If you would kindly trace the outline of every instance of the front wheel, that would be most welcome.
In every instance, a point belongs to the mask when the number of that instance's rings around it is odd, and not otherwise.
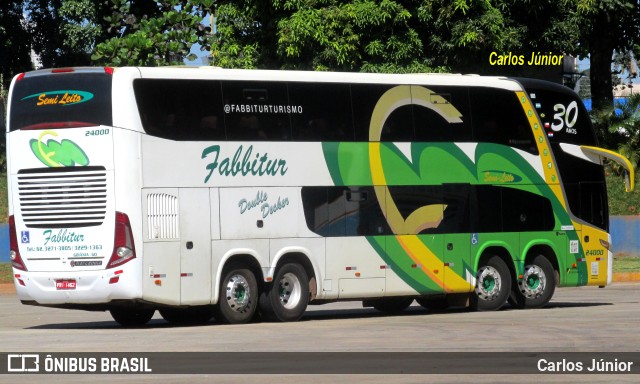
[[[518,308],[540,308],[544,306],[549,302],[555,291],[555,276],[553,267],[550,261],[544,255],[538,255],[532,260],[531,264],[526,265],[522,279],[513,287],[509,301],[513,305]]]
[[[256,278],[251,270],[242,268],[229,268],[223,275],[220,285],[220,290],[218,303],[215,310],[215,315],[216,319],[223,323],[236,324],[248,323],[252,320],[256,312],[258,297],[258,290]]]
[[[274,282],[261,294],[260,303],[263,317],[268,320],[274,320],[286,322],[299,320],[305,311],[309,301],[309,281],[308,276],[305,270],[301,265],[294,263],[288,263],[279,268],[275,276]]]
[[[142,308],[120,307],[110,309],[110,313],[114,320],[121,325],[130,327],[141,326],[145,324],[154,316],[155,310],[153,309]]]
[[[511,275],[508,267],[504,261],[498,256],[491,256],[478,270],[476,280],[476,286],[470,300],[471,308],[478,310],[484,311],[499,310],[506,302],[510,293],[511,283]]]

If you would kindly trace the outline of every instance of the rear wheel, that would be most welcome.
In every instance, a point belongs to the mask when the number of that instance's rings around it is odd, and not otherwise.
[[[555,291],[555,276],[553,267],[550,261],[544,255],[539,255],[534,258],[530,264],[526,265],[524,270],[523,279],[514,284],[509,301],[513,305],[518,308],[539,308],[544,306],[549,302]]]
[[[253,319],[256,311],[258,299],[258,291],[257,282],[253,272],[248,269],[240,268],[229,268],[223,275],[220,285],[220,290],[218,304],[216,307],[215,316],[220,322],[233,324],[248,323]]]
[[[206,307],[173,308],[164,308],[159,310],[162,317],[167,321],[174,324],[202,324],[208,322],[214,315],[212,308],[208,306]]]
[[[504,261],[498,256],[491,256],[478,270],[476,280],[476,286],[470,300],[471,308],[478,310],[488,311],[500,309],[506,302],[509,296],[511,288],[511,275],[508,267]]]
[[[294,263],[287,263],[277,270],[273,283],[261,294],[260,303],[263,317],[268,320],[287,321],[296,321],[300,319],[306,310],[309,300],[309,281],[308,276],[305,270],[300,264]]]
[[[123,326],[141,326],[145,324],[154,316],[155,310],[153,309],[141,308],[123,307],[119,307],[110,309],[110,313],[114,320],[118,323]]]
[[[390,297],[376,300],[371,303],[372,307],[382,312],[390,314],[396,314],[401,312],[405,310],[410,306],[414,299],[405,297]]]

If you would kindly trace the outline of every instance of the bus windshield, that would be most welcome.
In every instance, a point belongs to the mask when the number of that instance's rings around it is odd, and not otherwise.
[[[10,131],[21,129],[62,128],[85,126],[112,125],[111,90],[112,77],[103,71],[75,72],[68,73],[58,73],[51,76],[26,76],[16,81],[12,97],[9,122]]]
[[[608,230],[608,210],[606,185],[603,167],[599,163],[595,163],[587,158],[575,155],[583,152],[579,148],[583,146],[597,147],[597,139],[588,113],[581,100],[569,88],[556,84],[530,79],[519,79],[526,89],[539,115],[553,152],[564,187],[569,206],[573,214],[579,218],[602,229]],[[564,150],[574,146],[574,151]]]

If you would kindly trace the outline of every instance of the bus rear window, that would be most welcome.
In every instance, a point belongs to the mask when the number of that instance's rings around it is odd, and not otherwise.
[[[112,125],[111,90],[112,76],[105,73],[75,73],[69,73],[45,75],[27,76],[15,83],[11,98],[9,126],[10,131],[21,129],[61,128],[83,126]]]

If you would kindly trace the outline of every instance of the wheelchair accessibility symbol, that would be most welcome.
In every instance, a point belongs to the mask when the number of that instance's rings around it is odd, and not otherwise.
[[[21,242],[22,244],[26,244],[30,243],[30,236],[29,231],[21,231]]]

